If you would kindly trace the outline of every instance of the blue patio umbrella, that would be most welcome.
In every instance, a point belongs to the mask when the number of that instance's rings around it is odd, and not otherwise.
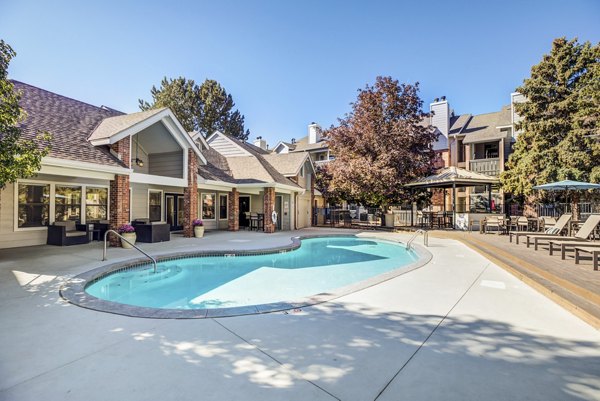
[[[596,189],[600,189],[600,184],[589,183],[570,180],[565,180],[561,181],[555,182],[534,186],[533,189],[539,190],[558,191],[583,190]]]
[[[555,182],[535,186],[532,188],[538,190],[557,191],[574,191],[596,189],[600,189],[600,184],[589,183],[570,180],[565,180],[561,181]],[[574,220],[577,216],[576,217],[576,201],[573,201],[572,210]]]

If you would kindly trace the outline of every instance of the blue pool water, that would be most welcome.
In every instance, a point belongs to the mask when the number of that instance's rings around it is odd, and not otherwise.
[[[407,265],[416,261],[417,256],[400,244],[379,240],[350,237],[329,237],[323,238],[304,239],[300,248],[291,252],[262,255],[227,257],[202,257],[159,262],[157,274],[150,267],[111,274],[88,286],[85,291],[98,298],[128,305],[175,309],[225,308],[295,300],[334,290]]]

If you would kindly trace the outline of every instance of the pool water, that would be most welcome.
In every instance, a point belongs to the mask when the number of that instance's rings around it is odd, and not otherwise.
[[[295,300],[322,293],[326,293],[408,265],[416,261],[418,257],[401,244],[380,240],[351,237],[328,237],[304,239],[299,249],[290,252],[261,255],[226,257],[200,257],[159,262],[157,274],[147,267],[110,274],[88,286],[85,292],[98,298],[124,304],[157,308],[176,309],[195,309],[235,307]]]

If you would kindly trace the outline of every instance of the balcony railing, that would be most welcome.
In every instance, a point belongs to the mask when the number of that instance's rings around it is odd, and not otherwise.
[[[316,160],[318,161],[314,161],[315,166],[321,166],[326,164],[330,162],[332,160]]]
[[[490,176],[498,176],[500,172],[499,158],[489,158],[487,159],[479,159],[470,161],[470,171],[472,171]]]

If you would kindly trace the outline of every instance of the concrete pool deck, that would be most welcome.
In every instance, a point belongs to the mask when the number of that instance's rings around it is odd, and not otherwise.
[[[432,261],[423,267],[380,284],[319,305],[286,312],[259,315],[199,320],[166,320],[133,318],[88,310],[67,303],[58,296],[58,288],[71,277],[108,262],[101,262],[102,243],[61,248],[48,246],[0,250],[0,400],[337,400],[600,400],[600,332],[456,240],[430,237],[428,250],[434,255]],[[153,255],[190,249],[254,249],[286,245],[294,235],[353,232],[349,230],[312,229],[272,234],[214,232],[201,239],[174,238],[169,243],[141,245]],[[109,262],[138,257],[133,250],[109,249]],[[368,233],[383,238],[407,240],[410,234]]]

